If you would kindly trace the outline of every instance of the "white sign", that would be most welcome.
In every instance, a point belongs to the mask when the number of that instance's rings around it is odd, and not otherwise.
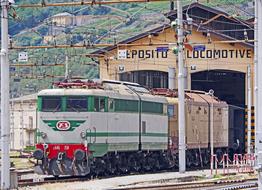
[[[126,59],[127,57],[127,50],[118,50],[118,59]]]
[[[28,56],[27,52],[19,52],[18,59],[19,62],[27,62],[28,60]]]

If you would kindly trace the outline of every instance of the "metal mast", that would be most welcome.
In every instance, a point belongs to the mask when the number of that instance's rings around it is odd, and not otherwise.
[[[10,133],[10,129],[9,98],[9,73],[8,50],[8,15],[9,1],[7,0],[1,0],[1,56],[1,189],[10,189],[10,160],[9,155]]]
[[[183,14],[182,9],[181,0],[177,0],[177,22],[178,32],[177,36],[178,36],[177,42],[178,46],[178,101],[179,99],[178,106],[178,113],[179,119],[178,117],[179,135],[179,172],[181,173],[185,172],[186,168],[185,155],[185,103],[184,96],[185,98],[184,91],[184,70],[183,49],[183,41],[184,37],[183,30]]]
[[[66,55],[65,66],[65,79],[68,79],[69,77],[68,63],[68,55]]]
[[[251,105],[252,101],[251,92],[251,69],[250,65],[248,65],[247,72],[247,84],[248,88],[247,86],[248,94],[248,101],[247,105],[248,104],[247,108],[248,114],[248,126],[247,124],[248,129],[247,136],[248,134],[247,143],[247,153],[250,154],[251,154]]]

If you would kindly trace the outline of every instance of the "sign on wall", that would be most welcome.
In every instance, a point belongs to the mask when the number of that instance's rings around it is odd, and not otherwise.
[[[197,50],[191,51],[191,52],[187,50],[186,53],[186,58],[190,59],[194,58],[199,59],[199,58],[206,59],[226,59],[231,58],[235,59],[242,58],[252,58],[252,50],[250,49],[212,49],[204,49],[206,50],[202,50],[196,51]]]
[[[28,56],[27,52],[19,52],[18,57],[18,61],[21,62],[27,62],[28,60]]]
[[[118,59],[126,59],[127,55],[127,50],[118,50]]]
[[[192,51],[187,50],[185,51],[185,55],[187,59],[243,59],[248,58],[248,59],[252,58],[252,49],[207,49],[205,45],[198,45],[193,47]],[[155,49],[140,49],[128,50],[126,49],[122,50],[118,50],[118,59],[158,59],[167,58],[172,54],[170,51],[169,47],[158,47]]]

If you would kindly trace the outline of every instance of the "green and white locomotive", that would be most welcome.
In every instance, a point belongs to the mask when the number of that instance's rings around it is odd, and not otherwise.
[[[97,175],[106,173],[110,174],[119,173],[126,173],[131,171],[152,170],[170,167],[172,163],[168,154],[168,148],[169,140],[168,135],[169,131],[168,126],[167,105],[168,103],[166,97],[154,95],[145,88],[135,83],[122,82],[118,81],[104,81],[100,83],[78,81],[78,82],[65,83],[61,82],[55,84],[60,88],[42,90],[38,94],[38,126],[36,151],[33,153],[38,162],[36,168],[36,173],[50,174],[55,176],[64,175],[86,175],[91,172]]]

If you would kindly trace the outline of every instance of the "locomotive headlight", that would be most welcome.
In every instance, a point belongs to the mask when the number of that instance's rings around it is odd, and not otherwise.
[[[47,134],[43,132],[41,132],[41,136],[42,138],[46,138],[47,136]]]
[[[33,153],[33,157],[38,160],[39,160],[43,159],[44,155],[43,150],[39,149],[38,149]]]
[[[74,153],[75,159],[78,161],[80,161],[84,159],[85,157],[85,152],[82,150],[81,149],[77,149]]]
[[[81,132],[80,135],[82,139],[85,139],[86,137],[86,133],[85,132]]]

